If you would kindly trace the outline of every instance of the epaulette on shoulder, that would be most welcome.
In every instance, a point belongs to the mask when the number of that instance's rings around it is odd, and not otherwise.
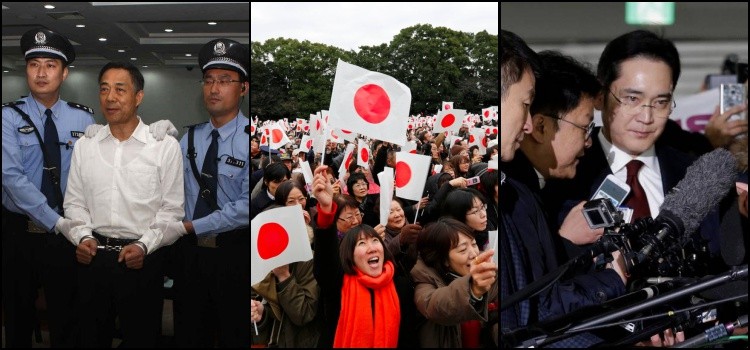
[[[245,127],[245,131],[247,134],[251,134],[250,133],[251,126],[250,125],[246,125]]]
[[[190,125],[183,126],[183,128],[192,128],[199,125],[207,124],[209,122],[207,121],[205,122],[203,122]]]
[[[75,108],[88,112],[88,113],[93,115],[94,113],[93,109],[91,109],[91,108],[81,104],[73,102],[67,102],[67,103],[70,107]]]
[[[24,104],[26,102],[24,101],[12,101],[10,102],[4,103],[3,102],[2,107],[10,107]]]

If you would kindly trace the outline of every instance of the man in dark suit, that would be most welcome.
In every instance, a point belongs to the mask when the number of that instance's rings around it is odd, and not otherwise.
[[[558,267],[553,241],[543,212],[535,196],[527,186],[516,180],[509,178],[503,171],[508,163],[503,163],[501,170],[502,199],[499,204],[500,210],[500,241],[501,299],[505,299]],[[576,276],[569,280],[555,282],[548,289],[536,296],[521,301],[501,311],[501,328],[503,333],[549,318],[565,314],[583,306],[597,304],[623,293],[625,280],[622,259],[618,257],[611,268],[591,274]],[[529,108],[534,98],[534,75],[540,74],[536,54],[515,34],[503,30],[501,40],[501,123],[500,153],[502,162],[511,162],[525,135],[532,133]],[[587,347],[597,343],[601,340],[586,333],[553,345],[568,347]],[[571,131],[569,135],[566,128],[565,135],[575,137],[585,142],[585,136]]]
[[[686,168],[695,160],[688,155],[657,142],[675,105],[672,95],[680,74],[679,55],[673,43],[648,31],[638,30],[623,35],[611,41],[606,47],[600,58],[597,75],[603,86],[603,92],[596,102],[596,108],[602,111],[603,128],[595,128],[592,136],[593,146],[580,161],[575,180],[555,188],[567,200],[559,211],[558,222],[567,216],[572,207],[590,198],[607,175],[613,174],[632,188],[623,204],[634,210],[632,221],[645,216],[657,217],[665,195],[685,176]],[[710,215],[701,230],[705,238],[711,238],[709,232],[718,226],[718,216]],[[573,256],[580,251],[573,249],[569,255]],[[579,235],[591,235],[579,230]]]
[[[666,194],[685,176],[686,170],[693,160],[690,156],[657,142],[675,105],[673,93],[680,75],[680,61],[678,52],[673,43],[648,31],[638,30],[622,35],[608,43],[599,60],[597,76],[603,86],[603,92],[597,100],[596,108],[602,111],[603,127],[595,129],[592,136],[593,145],[579,163],[576,177],[572,182],[556,188],[565,199],[557,219],[559,223],[568,215],[572,207],[590,198],[607,175],[612,174],[629,185],[631,189],[623,204],[633,210],[632,221],[645,216],[656,217]],[[704,222],[701,229],[704,238],[710,238],[711,232],[718,232],[718,215],[711,215]],[[671,343],[674,339],[669,329],[665,334],[664,343]],[[661,345],[660,335],[654,335],[651,345]],[[574,256],[584,249],[569,249],[570,256]],[[571,235],[591,235],[583,230]]]

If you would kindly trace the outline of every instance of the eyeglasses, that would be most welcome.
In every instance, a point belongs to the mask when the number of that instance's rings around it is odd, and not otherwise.
[[[608,90],[615,99],[623,108],[623,112],[627,115],[635,115],[644,107],[648,107],[652,108],[654,116],[657,117],[666,118],[676,106],[676,102],[671,97],[659,97],[651,104],[644,104],[639,96],[635,94],[629,94],[623,97],[619,98],[610,90]]]
[[[547,115],[543,115],[543,116],[561,121],[563,121],[572,125],[584,131],[585,132],[585,136],[584,140],[588,140],[595,126],[595,122],[593,121],[588,124],[589,125],[585,127],[561,118],[559,117]]]
[[[203,79],[198,82],[204,87],[209,87],[214,85],[214,83],[218,83],[220,87],[224,88],[228,87],[231,83],[238,82],[242,82],[239,80],[219,80],[207,79]]]
[[[362,218],[364,214],[362,212],[358,212],[358,214],[354,214],[350,216],[345,218],[341,217],[337,220],[345,221],[353,224],[357,224]]]
[[[473,215],[481,213],[479,212],[484,212],[486,216],[487,206],[485,203],[482,207],[478,208],[472,208],[472,210],[466,213],[468,214],[465,215]]]

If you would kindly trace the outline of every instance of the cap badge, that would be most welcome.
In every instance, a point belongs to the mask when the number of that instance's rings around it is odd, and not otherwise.
[[[214,45],[214,54],[217,55],[224,55],[226,52],[226,48],[224,43],[220,41]]]
[[[40,45],[45,45],[46,43],[46,37],[44,33],[42,32],[38,32],[35,36],[35,44]]]

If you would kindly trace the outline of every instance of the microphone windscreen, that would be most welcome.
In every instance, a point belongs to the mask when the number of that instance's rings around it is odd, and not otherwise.
[[[698,158],[694,163],[687,168],[685,177],[666,195],[660,211],[660,217],[662,212],[681,219],[684,226],[684,234],[691,234],[697,229],[710,210],[716,206],[732,187],[736,178],[736,161],[733,155],[723,148],[719,148]]]

